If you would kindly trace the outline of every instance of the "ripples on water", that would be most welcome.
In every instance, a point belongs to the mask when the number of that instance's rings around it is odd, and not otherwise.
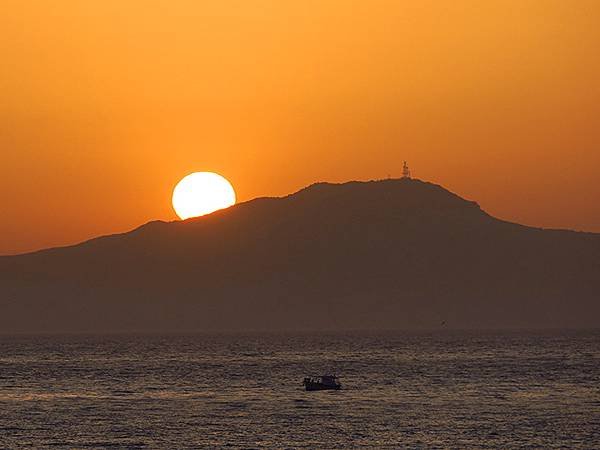
[[[449,333],[355,334],[125,336],[0,337],[0,448],[197,448],[204,447],[343,448],[354,447],[391,448],[413,447],[430,448],[510,448],[524,446],[547,448],[600,448],[600,336],[599,332],[573,333]],[[301,383],[304,376],[336,369],[345,388],[340,391],[304,392]]]

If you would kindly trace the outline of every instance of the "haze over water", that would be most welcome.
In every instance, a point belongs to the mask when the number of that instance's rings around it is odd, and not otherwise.
[[[521,332],[455,332],[375,334],[201,334],[178,336],[69,336],[1,337],[0,342],[0,448],[184,448],[217,447],[310,448],[386,447],[465,448],[592,448],[600,446],[600,332],[554,332],[539,333]],[[304,392],[301,378],[335,369],[340,375],[344,390],[333,392]]]

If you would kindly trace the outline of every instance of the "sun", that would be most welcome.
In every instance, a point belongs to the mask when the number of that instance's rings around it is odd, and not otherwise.
[[[230,207],[236,203],[236,199],[235,192],[230,182],[222,176],[212,172],[196,172],[188,175],[181,179],[174,189],[172,199],[172,204],[175,211],[179,217],[183,220],[193,217],[205,215],[224,208]]]

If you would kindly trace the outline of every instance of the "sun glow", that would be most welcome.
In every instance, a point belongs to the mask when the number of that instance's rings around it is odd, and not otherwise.
[[[172,201],[173,208],[179,217],[183,220],[193,217],[205,215],[221,209],[229,207],[235,204],[236,200],[235,192],[231,184],[223,177],[215,173],[209,172],[195,172],[183,178],[176,186],[173,192]]]

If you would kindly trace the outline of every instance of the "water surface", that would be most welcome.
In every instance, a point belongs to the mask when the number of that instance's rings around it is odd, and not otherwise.
[[[257,334],[201,334],[172,336],[42,336],[0,337],[0,448],[180,448],[230,447],[295,448],[344,448],[361,446],[375,448],[600,448],[600,332],[439,332],[435,333]],[[304,376],[334,370],[341,375],[343,391],[304,392],[301,383]]]

